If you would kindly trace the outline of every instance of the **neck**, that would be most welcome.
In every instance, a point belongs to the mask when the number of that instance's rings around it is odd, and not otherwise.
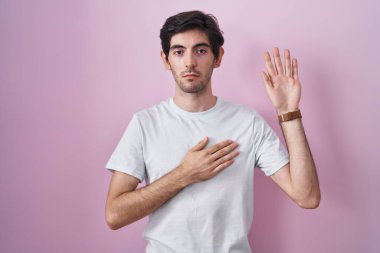
[[[212,94],[212,92],[211,88],[206,90],[202,93],[186,93],[179,89],[176,89],[173,99],[176,105],[180,107],[182,109],[189,112],[200,112],[205,111],[214,107],[217,101],[217,97]]]

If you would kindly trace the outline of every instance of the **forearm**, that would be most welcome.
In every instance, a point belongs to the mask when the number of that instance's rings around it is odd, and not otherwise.
[[[307,140],[305,132],[302,124],[302,120],[298,118],[290,121],[282,122],[281,125],[282,129],[288,148],[290,160],[290,179],[292,192],[294,197],[301,205],[308,206],[312,206],[316,203],[319,203],[320,196],[320,192],[316,168]]]
[[[109,208],[109,212],[112,217],[112,229],[118,229],[136,221],[150,214],[160,207],[166,202],[173,197],[180,191],[191,183],[186,181],[177,168],[148,185],[130,192],[124,193],[111,201]]]

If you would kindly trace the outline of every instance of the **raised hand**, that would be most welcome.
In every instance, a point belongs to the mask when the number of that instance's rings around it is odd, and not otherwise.
[[[183,177],[186,177],[188,182],[192,183],[207,180],[213,177],[221,171],[233,163],[233,158],[239,154],[239,150],[235,150],[238,144],[230,140],[225,140],[207,148],[204,148],[208,142],[208,138],[206,137],[196,145],[190,149],[184,158],[179,168],[182,173]]]
[[[286,49],[284,54],[285,62],[285,69],[282,65],[280,54],[278,48],[274,48],[273,53],[274,61],[275,65],[273,65],[269,52],[265,52],[265,58],[266,66],[268,73],[262,71],[262,76],[266,89],[268,95],[278,114],[281,114],[299,109],[299,105],[301,96],[301,84],[298,78],[298,63],[296,58],[291,59],[290,55],[290,51]]]

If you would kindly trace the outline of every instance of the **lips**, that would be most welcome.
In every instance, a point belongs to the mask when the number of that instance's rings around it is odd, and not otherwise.
[[[182,76],[184,77],[199,77],[199,74],[193,73],[187,73]]]

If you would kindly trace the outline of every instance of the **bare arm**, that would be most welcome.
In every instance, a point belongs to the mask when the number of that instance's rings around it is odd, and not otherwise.
[[[283,190],[300,206],[306,208],[316,208],[319,204],[321,195],[320,194],[319,184],[316,169],[308,143],[301,119],[296,119],[281,123],[282,130],[287,144],[290,158],[290,163],[286,165],[271,177],[278,186]],[[268,73],[263,72],[263,80],[265,84],[267,93],[279,115],[288,112],[298,110],[301,96],[301,84],[298,75],[298,63],[295,58],[291,62],[290,51],[285,49],[285,69],[282,65],[278,48],[273,49],[274,65],[268,52],[265,53],[265,59]]]
[[[106,219],[107,223],[111,229],[117,229],[136,221],[152,213],[184,188],[193,183],[206,180],[211,178],[233,163],[233,158],[237,156],[239,152],[236,150],[237,144],[227,140],[214,145],[205,149],[204,148],[209,140],[205,138],[189,151],[180,165],[164,176],[144,187],[136,190],[139,180],[122,172],[114,172],[111,181],[108,195],[106,203]]]
[[[300,206],[304,208],[315,208],[319,205],[320,197],[320,191],[316,168],[305,134],[301,119],[295,119],[291,121],[281,123],[283,133],[288,147],[290,162],[286,166],[275,173],[275,174],[270,177]]]

